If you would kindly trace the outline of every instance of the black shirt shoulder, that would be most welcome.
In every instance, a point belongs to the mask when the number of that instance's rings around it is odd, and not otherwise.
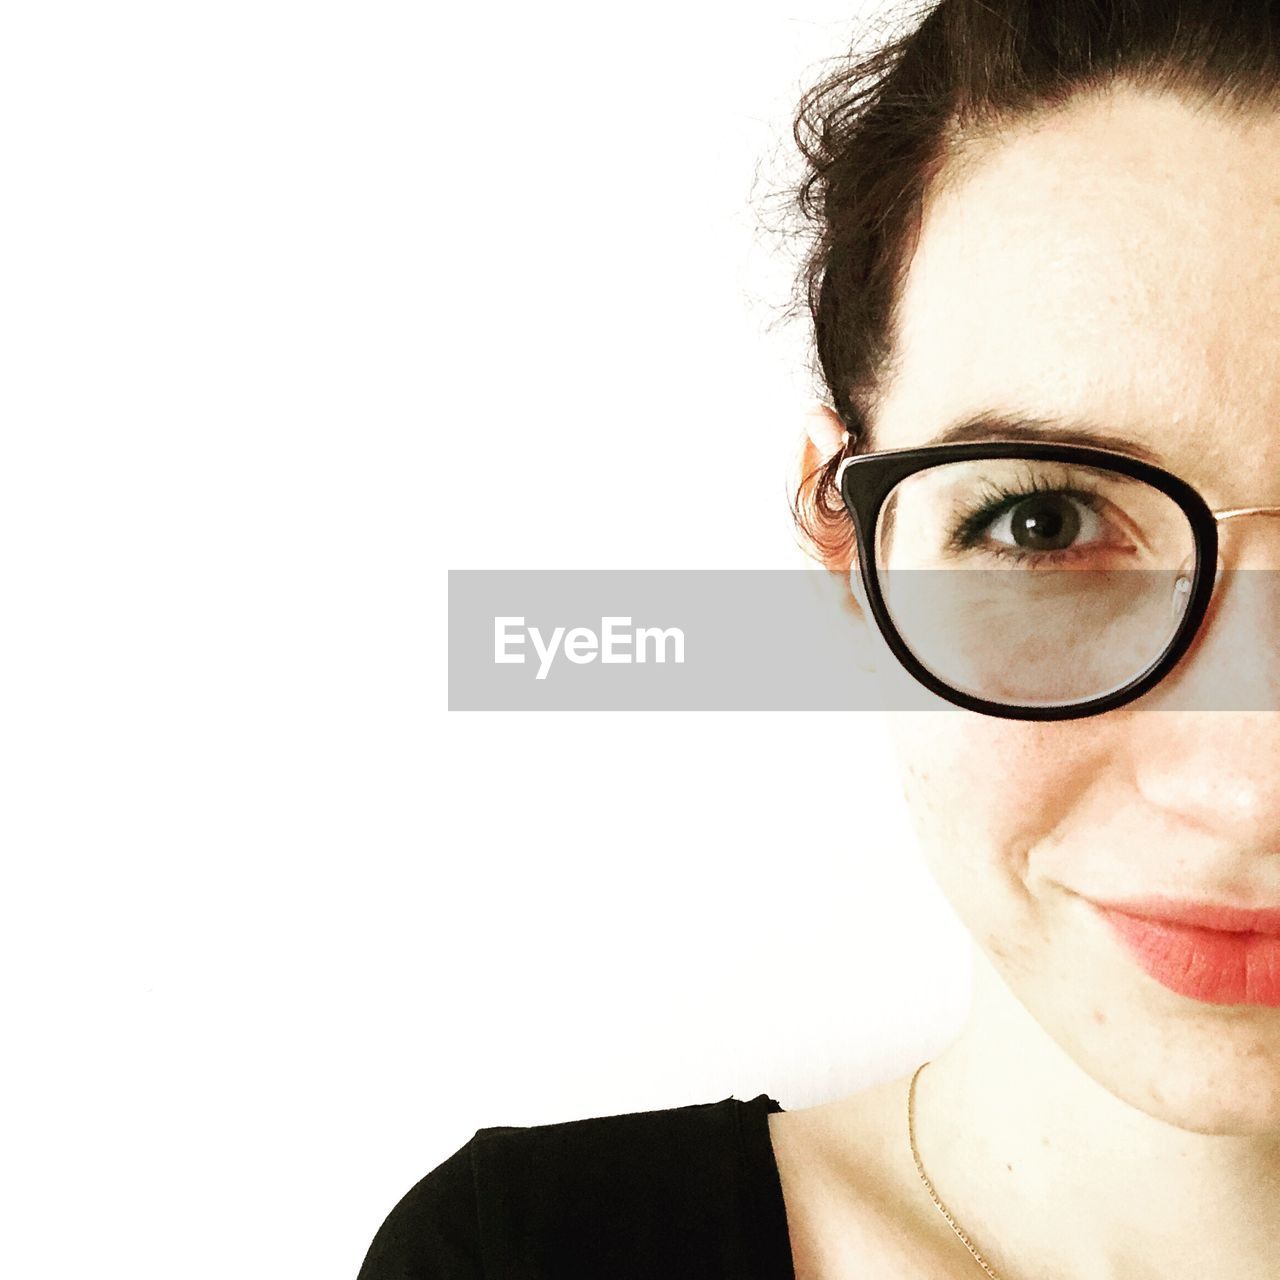
[[[747,1103],[731,1097],[718,1102],[525,1127],[497,1126],[478,1130],[472,1139],[413,1187],[391,1212],[372,1243],[357,1280],[572,1280],[578,1276],[614,1280],[794,1280],[781,1189],[768,1132],[767,1115],[782,1108],[763,1093]]]

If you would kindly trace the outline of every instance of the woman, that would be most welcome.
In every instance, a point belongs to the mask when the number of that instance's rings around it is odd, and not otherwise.
[[[1269,579],[1280,543],[1280,4],[942,0],[904,37],[819,87],[805,101],[798,134],[811,168],[802,201],[820,225],[809,277],[818,355],[833,407],[815,414],[798,514],[818,553],[852,584],[878,664],[900,663],[937,697],[937,713],[899,717],[898,752],[925,856],[976,943],[972,1012],[958,1039],[919,1071],[826,1105],[785,1113],[767,1096],[525,1129],[484,1129],[397,1205],[371,1247],[361,1277],[887,1277],[1260,1278],[1280,1275],[1280,668]]]

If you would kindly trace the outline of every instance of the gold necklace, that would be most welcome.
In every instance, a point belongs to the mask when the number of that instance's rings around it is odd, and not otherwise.
[[[937,1194],[923,1167],[916,1145],[914,1126],[914,1098],[917,1079],[927,1062],[917,1068],[911,1079],[908,1090],[907,1109],[908,1136],[917,1172],[933,1202],[960,1241],[991,1280],[1000,1280],[999,1276],[982,1256],[956,1221]]]

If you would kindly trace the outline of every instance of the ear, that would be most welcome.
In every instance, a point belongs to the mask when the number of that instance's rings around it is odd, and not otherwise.
[[[870,633],[875,630],[870,618],[855,551],[838,558],[818,554],[816,549],[809,550],[837,580],[840,597],[840,609],[848,621],[854,623],[853,632],[858,651],[854,659],[859,669],[869,672],[876,670],[874,642]],[[802,500],[810,497],[818,475],[827,463],[845,448],[849,437],[843,424],[833,410],[824,405],[815,405],[805,414],[803,442],[800,455],[800,472],[803,488]]]
[[[804,415],[804,434],[801,438],[796,480],[799,485],[801,508],[808,508],[812,502],[819,472],[844,448],[849,436],[836,413],[824,404],[814,404]],[[845,562],[837,562],[805,539],[805,551],[833,573],[843,573],[850,569]]]
[[[847,434],[840,420],[833,410],[824,405],[814,405],[807,414],[805,421],[805,455],[806,471],[823,464],[847,443]]]
[[[818,477],[829,461],[843,450],[848,440],[848,435],[842,423],[833,410],[824,405],[813,405],[804,416],[804,433],[798,461],[801,509],[810,508],[817,484]],[[849,575],[852,554],[835,558],[809,543],[805,549],[811,557],[820,561],[829,571],[843,577]]]

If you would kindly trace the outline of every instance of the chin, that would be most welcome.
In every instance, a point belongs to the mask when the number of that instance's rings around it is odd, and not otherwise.
[[[1107,1038],[1095,1024],[1073,1044],[1060,1042],[1081,1068],[1116,1098],[1169,1125],[1195,1133],[1229,1135],[1280,1135],[1280,1018],[1275,1010],[1257,1010],[1242,1006],[1202,1016],[1175,1028],[1135,1017],[1128,1035]],[[1147,1027],[1140,1036],[1136,1028]]]
[[[1253,1089],[1245,1081],[1236,1081],[1225,1091],[1202,1078],[1190,1079],[1173,1078],[1167,1071],[1135,1087],[1127,1081],[1131,1096],[1124,1099],[1153,1117],[1175,1127],[1198,1134],[1249,1136],[1272,1135],[1280,1138],[1280,1085],[1272,1072],[1263,1089]]]

